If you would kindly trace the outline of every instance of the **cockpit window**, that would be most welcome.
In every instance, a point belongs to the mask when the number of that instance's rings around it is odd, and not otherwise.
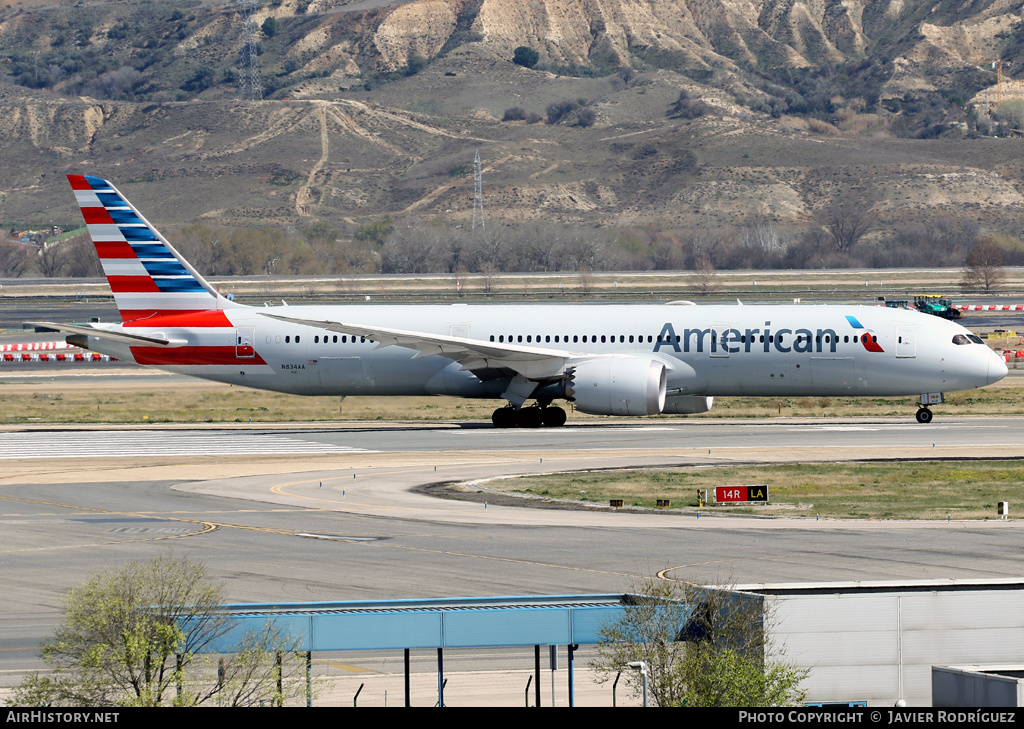
[[[966,345],[970,343],[970,341],[966,335],[960,334],[956,334],[952,340],[953,344],[958,345]]]
[[[968,339],[969,338],[971,342],[978,344],[984,344],[983,340],[977,336],[972,334],[968,335]]]

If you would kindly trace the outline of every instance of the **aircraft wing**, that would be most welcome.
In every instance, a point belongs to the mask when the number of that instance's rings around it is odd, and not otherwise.
[[[439,355],[459,362],[465,369],[506,368],[532,380],[554,379],[562,376],[566,369],[581,362],[616,355],[597,355],[566,350],[496,342],[345,322],[305,319],[264,313],[263,315],[281,321],[324,329],[353,336],[365,337],[377,343],[377,347],[396,346],[417,350],[417,357]]]
[[[64,324],[49,322],[27,322],[31,326],[65,333],[82,335],[148,346],[175,347],[185,345],[186,341],[132,334],[121,331],[102,329],[87,326]]]

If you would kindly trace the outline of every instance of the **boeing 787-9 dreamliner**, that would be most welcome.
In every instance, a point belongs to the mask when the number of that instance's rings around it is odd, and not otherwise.
[[[711,409],[714,396],[920,396],[917,421],[931,422],[930,405],[943,401],[943,393],[983,387],[1007,375],[1005,363],[976,336],[960,325],[910,310],[850,305],[693,305],[686,302],[649,305],[576,304],[330,305],[250,307],[223,297],[170,244],[109,181],[93,176],[68,175],[120,312],[122,323],[85,326],[40,322],[35,324],[65,332],[70,343],[126,361],[216,381],[300,395],[440,395],[507,400],[491,417],[496,427],[556,427],[565,423],[566,412],[552,403],[563,399],[584,413],[614,416],[700,413]]]

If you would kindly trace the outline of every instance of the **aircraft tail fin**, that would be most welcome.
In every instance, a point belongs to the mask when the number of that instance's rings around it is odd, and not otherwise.
[[[170,244],[111,183],[99,177],[68,174],[68,179],[73,189],[125,326],[142,326],[153,317],[201,313],[239,306],[220,295]]]

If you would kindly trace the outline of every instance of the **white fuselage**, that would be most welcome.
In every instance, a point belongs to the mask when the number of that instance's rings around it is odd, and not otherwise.
[[[957,324],[909,310],[843,305],[787,305],[727,306],[566,304],[562,305],[368,305],[232,307],[222,310],[230,326],[177,328],[133,326],[123,331],[187,342],[186,347],[155,349],[90,337],[89,348],[123,359],[207,379],[296,394],[313,395],[445,395],[496,398],[506,389],[513,374],[499,370],[472,373],[444,355],[425,356],[401,346],[380,347],[361,337],[275,319],[271,315],[379,326],[468,339],[590,354],[607,353],[649,356],[666,363],[668,395],[731,396],[825,395],[894,396],[973,389],[995,382],[1007,374],[1004,362],[977,338],[958,344],[969,332]]]

